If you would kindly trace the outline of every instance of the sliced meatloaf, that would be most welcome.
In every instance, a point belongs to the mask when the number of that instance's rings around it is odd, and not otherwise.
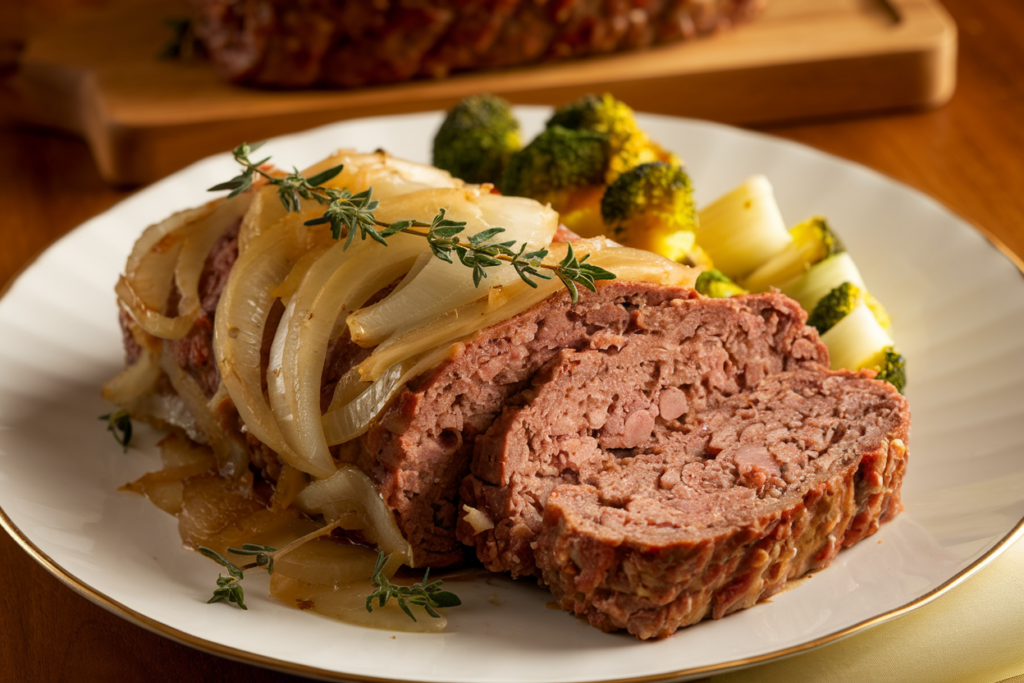
[[[743,334],[703,323],[676,345],[657,338],[635,337],[622,347],[560,351],[538,374],[532,383],[477,442],[472,470],[463,487],[463,503],[494,526],[462,520],[458,531],[491,569],[536,575],[552,589],[562,607],[587,617],[592,624],[606,630],[625,629],[641,638],[662,637],[706,617],[716,618],[751,605],[780,590],[787,581],[827,565],[841,548],[859,541],[900,510],[899,490],[905,465],[910,416],[906,401],[888,384],[871,379],[872,373],[833,372],[813,363],[759,362],[766,352],[749,341],[755,370],[731,343],[724,368],[714,352],[721,339]],[[694,316],[705,316],[708,302],[684,301]]]
[[[510,520],[479,536],[464,521],[461,534],[490,569],[532,574],[528,536],[538,531],[542,504],[555,480],[534,484],[529,443],[519,441],[514,415],[558,374],[558,369],[573,352],[628,361],[629,367],[615,368],[596,378],[605,399],[573,395],[566,419],[582,417],[598,436],[594,443],[566,443],[558,465],[545,464],[555,479],[574,468],[574,459],[590,457],[598,440],[608,452],[626,453],[639,446],[670,450],[678,439],[670,425],[690,412],[701,411],[728,396],[755,388],[765,377],[805,367],[820,369],[828,354],[796,302],[776,293],[730,299],[706,299],[687,289],[614,281],[572,304],[564,292],[509,320],[484,330],[458,348],[449,360],[404,388],[348,456],[375,480],[414,551],[417,565],[444,566],[459,563],[464,555],[455,531],[461,505],[486,508],[495,518]],[[553,434],[575,430],[574,421],[563,425],[560,416],[550,415],[541,428]],[[506,512],[523,505],[524,496],[536,503],[520,517]],[[646,379],[634,382],[636,370],[646,373]],[[497,456],[504,443],[509,458]]]

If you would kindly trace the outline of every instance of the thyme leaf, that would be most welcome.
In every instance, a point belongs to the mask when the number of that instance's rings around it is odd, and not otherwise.
[[[248,609],[244,602],[244,591],[240,582],[244,579],[244,570],[257,567],[266,568],[269,573],[273,573],[273,553],[277,550],[269,546],[256,544],[244,543],[241,549],[231,548],[226,549],[231,553],[246,556],[255,556],[255,562],[241,568],[215,551],[202,545],[197,549],[201,554],[213,560],[227,569],[229,576],[218,575],[217,582],[218,588],[213,592],[213,596],[208,600],[208,604],[219,602],[233,603],[243,610]]]
[[[107,430],[111,432],[114,438],[122,447],[124,452],[127,452],[128,446],[131,440],[133,433],[133,428],[130,416],[126,409],[120,409],[101,416],[98,418],[107,422]]]
[[[273,175],[263,168],[270,157],[254,163],[249,157],[264,143],[249,144],[244,143],[232,150],[233,158],[244,168],[238,176],[209,188],[210,192],[230,190],[229,198],[249,190],[258,177],[277,187],[280,200],[288,212],[300,212],[302,200],[314,201],[326,207],[322,215],[304,222],[306,226],[329,225],[334,239],[345,239],[345,249],[349,247],[357,235],[363,240],[372,239],[387,247],[387,238],[400,232],[425,238],[433,255],[449,264],[455,261],[472,270],[474,285],[478,286],[487,276],[487,270],[508,262],[527,285],[537,288],[534,278],[549,279],[557,276],[569,292],[573,304],[580,298],[577,284],[596,292],[595,281],[616,279],[614,273],[586,262],[589,255],[577,260],[570,243],[566,256],[557,264],[544,262],[548,250],[527,251],[526,243],[517,246],[515,241],[490,242],[505,230],[499,226],[462,238],[467,223],[446,218],[446,211],[442,207],[430,223],[411,219],[389,223],[377,220],[374,212],[380,203],[373,198],[373,187],[353,195],[349,189],[321,187],[342,172],[343,165],[338,165],[306,179],[297,168],[285,176]]]
[[[441,589],[443,580],[429,581],[429,567],[425,572],[423,580],[411,586],[402,586],[391,583],[382,571],[390,556],[380,552],[370,581],[376,588],[366,599],[366,610],[372,613],[374,601],[380,607],[384,607],[393,597],[403,612],[415,622],[417,620],[409,605],[422,607],[429,615],[435,618],[441,617],[436,608],[455,607],[461,605],[461,600],[453,593]]]

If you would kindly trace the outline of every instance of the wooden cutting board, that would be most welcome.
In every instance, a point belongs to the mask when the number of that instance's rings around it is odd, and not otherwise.
[[[200,60],[164,61],[155,56],[171,37],[165,18],[188,15],[183,0],[120,2],[50,25],[31,37],[6,90],[12,100],[7,108],[22,122],[71,131],[87,139],[103,177],[115,184],[148,183],[203,157],[232,147],[240,141],[261,139],[347,118],[445,108],[467,94],[488,90],[518,103],[559,104],[589,92],[611,92],[638,110],[748,124],[942,104],[951,96],[955,85],[956,26],[937,0],[772,0],[759,20],[711,38],[632,53],[348,91],[269,91],[232,86],[219,80],[208,63]]]

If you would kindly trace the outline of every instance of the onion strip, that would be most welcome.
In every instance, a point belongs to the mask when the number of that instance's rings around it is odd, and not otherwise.
[[[336,409],[330,410],[322,416],[321,421],[328,446],[347,442],[363,434],[368,428],[372,420],[402,386],[401,381],[413,363],[400,363],[393,366],[386,371],[355,398]]]
[[[373,347],[400,330],[416,328],[442,314],[486,295],[488,287],[510,284],[518,279],[516,271],[506,262],[486,270],[487,278],[477,286],[472,270],[457,262],[451,263],[435,258],[414,274],[404,279],[402,285],[382,300],[351,315],[348,320],[352,340],[364,347]],[[408,194],[381,204],[376,213],[377,219],[388,223],[404,219],[414,219],[428,223],[444,208],[447,219],[466,222],[464,237],[495,228],[504,229],[491,241],[527,244],[531,251],[547,248],[558,226],[557,213],[533,200],[516,197],[502,197],[483,192],[478,188],[447,189],[437,188]]]
[[[358,371],[354,368],[352,368],[337,381],[333,394],[332,400],[325,414],[338,409],[356,398],[368,387],[370,383],[361,381]]]
[[[214,453],[220,475],[227,477],[236,477],[246,472],[249,464],[248,452],[238,437],[228,432],[214,414],[208,401],[196,381],[181,368],[165,347],[161,355],[160,365],[174,389],[194,418],[198,427],[205,435]]]
[[[184,221],[170,220],[158,225],[152,233],[148,231],[137,243],[124,276],[119,279],[115,290],[126,309],[147,333],[163,339],[180,339],[189,333],[200,311],[199,282],[207,258],[214,244],[228,228],[241,219],[252,201],[252,193],[244,193],[233,198],[211,203],[191,215]],[[163,314],[172,287],[175,283],[180,294],[176,317]],[[148,252],[144,251],[145,245],[151,245]]]
[[[380,414],[390,401],[407,382],[439,364],[451,355],[455,348],[455,344],[443,344],[415,359],[409,359],[386,370],[382,376],[372,383],[362,382],[352,382],[352,377],[358,378],[358,369],[354,368],[344,378],[348,383],[344,390],[336,390],[334,401],[321,419],[329,445],[344,443],[365,433],[374,419]]]
[[[178,305],[178,316],[188,318],[192,322],[200,310],[199,285],[205,263],[214,245],[226,232],[240,221],[252,203],[253,193],[248,192],[222,201],[209,216],[198,222],[195,229],[190,231],[186,237],[175,270],[175,281],[181,295]]]
[[[543,301],[563,286],[558,279],[537,282],[538,288],[532,288],[520,281],[499,289],[492,289],[489,297],[455,309],[416,329],[398,333],[379,345],[370,356],[357,367],[363,381],[374,381],[390,367],[434,347],[451,343],[489,326],[508,319]],[[581,257],[585,254],[590,254],[589,262],[615,272],[618,279],[672,285],[692,285],[697,271],[646,251],[617,246],[602,237],[573,242],[574,251]],[[565,245],[553,245],[549,256],[551,260],[562,260],[566,250]]]
[[[142,347],[140,355],[133,364],[123,370],[103,386],[102,395],[105,400],[118,404],[124,405],[154,391],[156,384],[159,379],[161,372],[159,365],[155,361],[154,355],[147,347]]]
[[[254,436],[288,461],[297,459],[289,448],[264,395],[261,367],[264,332],[275,299],[273,292],[287,276],[296,260],[307,250],[305,235],[287,226],[281,226],[275,230],[261,234],[237,260],[220,300],[214,322],[214,350],[221,377],[244,423]]]
[[[346,513],[356,511],[362,516],[366,525],[363,531],[378,548],[390,556],[384,571],[390,574],[400,565],[414,566],[412,548],[399,529],[393,514],[368,476],[353,465],[343,465],[330,478],[314,482],[301,491],[295,499],[297,507],[308,514],[322,514],[329,523],[340,518]]]
[[[168,245],[167,237],[175,234],[212,213],[215,207],[221,200],[216,200],[203,206],[179,212],[158,223],[148,227],[136,241],[128,258],[125,271],[128,276],[134,276],[141,266],[144,260],[166,251],[166,247],[161,247],[161,243]],[[150,302],[154,307],[160,306],[165,302],[159,300]]]
[[[291,464],[301,470],[318,477],[330,476],[335,470],[321,424],[320,393],[323,368],[330,338],[339,317],[360,306],[375,292],[407,271],[427,245],[423,239],[405,235],[393,235],[387,248],[374,242],[360,242],[346,250],[342,242],[337,243],[312,265],[286,308],[273,343],[267,375],[267,387],[273,413],[292,452],[300,455]],[[366,273],[365,260],[373,258],[374,268]]]

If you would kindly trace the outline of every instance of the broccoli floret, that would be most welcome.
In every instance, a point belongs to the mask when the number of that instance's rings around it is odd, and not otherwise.
[[[627,105],[608,94],[600,95],[590,94],[557,109],[547,123],[548,128],[559,126],[572,130],[588,130],[608,135],[610,153],[605,182],[610,183],[627,170],[644,163],[662,161],[679,166],[679,159],[652,141],[639,126],[634,111]]]
[[[554,126],[544,131],[523,149],[512,155],[507,166],[500,187],[505,195],[530,197],[542,202],[549,202],[555,210],[561,212],[572,211],[580,202],[580,196],[588,197],[601,189],[608,156],[607,135],[586,130],[576,131]]]
[[[870,368],[877,370],[876,378],[889,382],[902,394],[906,383],[905,358],[895,350],[891,335],[891,321],[881,304],[865,290],[847,280],[830,290],[826,295],[820,298],[808,317],[807,324],[816,328],[829,351],[830,363],[833,369],[844,368],[855,370]],[[861,282],[859,273],[850,260],[849,267],[835,268],[835,274],[842,272],[853,275]],[[803,288],[805,294],[819,288],[820,282]],[[836,257],[830,257],[824,264],[835,261]],[[829,274],[822,272],[822,278]]]
[[[623,174],[605,190],[601,203],[602,217],[611,227],[627,223],[651,212],[661,213],[674,229],[692,230],[696,221],[696,213],[692,196],[692,188],[690,178],[682,168],[661,162],[653,162],[640,165]]]
[[[433,153],[433,164],[470,183],[498,183],[510,158],[521,146],[518,122],[513,115],[508,102],[501,98],[486,94],[469,96],[458,103],[449,111],[434,140]]]
[[[906,385],[906,365],[904,356],[897,351],[894,346],[888,346],[863,367],[872,368],[878,371],[876,378],[890,383],[902,394]]]
[[[700,293],[711,298],[727,298],[748,293],[747,291],[737,285],[720,271],[712,268],[701,272],[696,281],[695,285],[695,289]]]
[[[627,246],[650,250],[677,261],[686,257],[693,248],[695,239],[694,230],[697,221],[690,179],[683,169],[660,161],[638,165],[619,176],[605,191],[601,200],[601,215],[613,239]]]
[[[814,217],[795,226],[789,232],[793,239],[785,249],[760,266],[744,279],[742,285],[752,291],[766,291],[772,286],[783,286],[800,277],[813,265],[831,256],[845,252],[845,247],[829,226],[824,218]]]
[[[848,314],[861,302],[862,296],[860,289],[847,281],[833,289],[817,303],[808,318],[807,323],[817,329],[819,334],[823,334],[833,327]]]

